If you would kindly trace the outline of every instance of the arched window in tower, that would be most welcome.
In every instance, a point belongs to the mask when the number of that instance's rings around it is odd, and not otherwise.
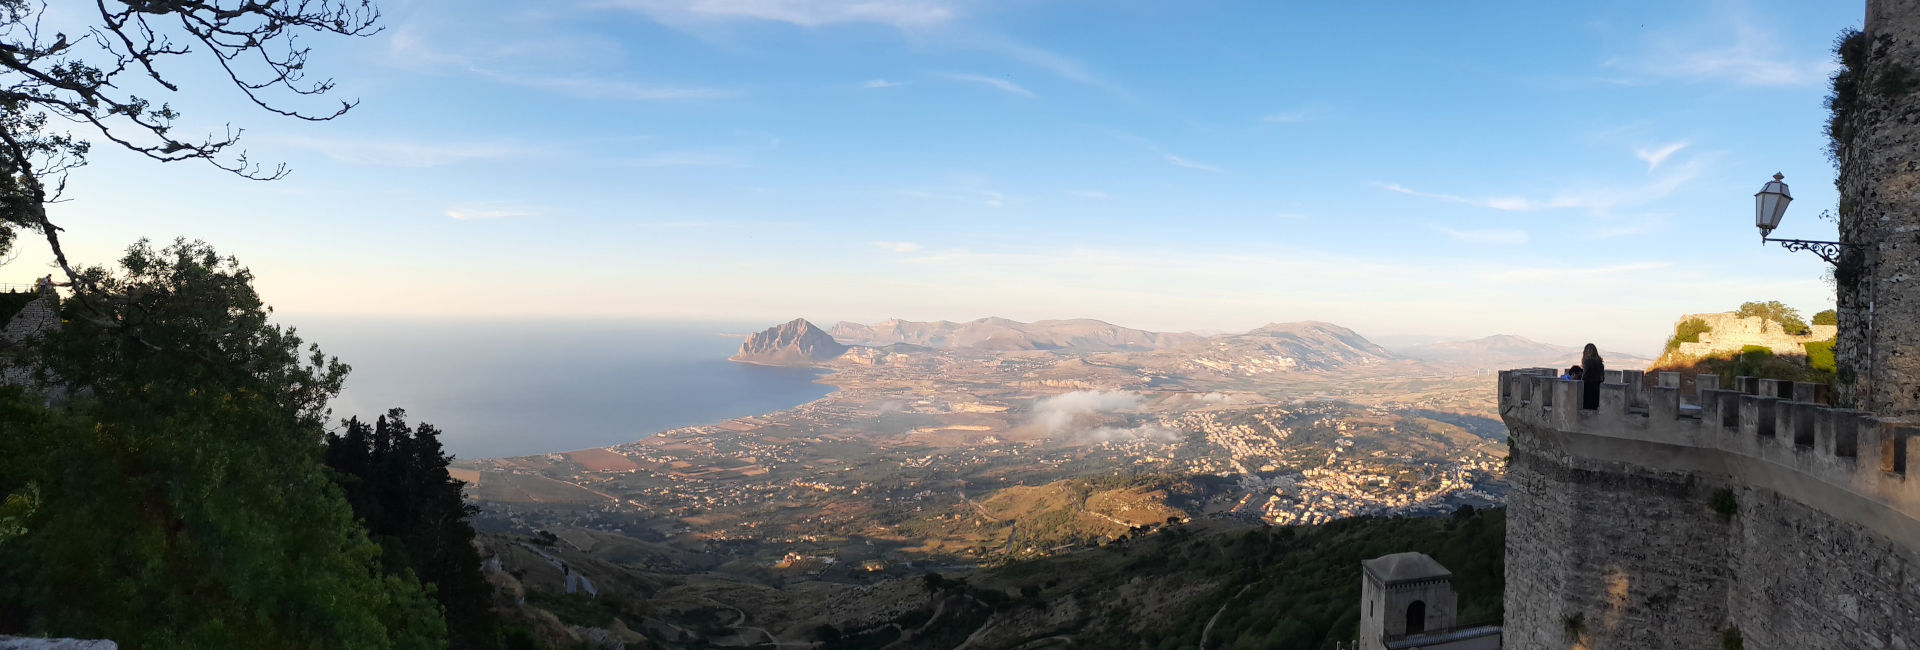
[[[1423,600],[1415,600],[1408,606],[1405,633],[1409,635],[1424,632],[1426,613],[1426,607]]]

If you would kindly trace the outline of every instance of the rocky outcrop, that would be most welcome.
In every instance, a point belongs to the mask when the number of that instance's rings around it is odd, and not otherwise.
[[[804,319],[797,319],[752,335],[743,342],[739,351],[729,359],[738,362],[782,366],[798,366],[811,365],[835,359],[846,353],[849,348]]]

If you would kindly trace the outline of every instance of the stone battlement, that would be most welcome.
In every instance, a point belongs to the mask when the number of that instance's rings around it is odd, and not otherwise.
[[[1920,648],[1920,481],[1908,481],[1912,423],[1825,405],[1822,386],[1740,377],[1726,390],[1714,375],[1699,376],[1688,391],[1677,373],[1663,373],[1652,383],[1639,371],[1608,371],[1596,409],[1579,409],[1583,386],[1542,368],[1500,372],[1498,398],[1511,443],[1504,633],[1508,647],[1688,649],[1719,646],[1736,629],[1749,650]]]
[[[1657,385],[1646,387],[1641,371],[1611,371],[1602,385],[1598,409],[1562,408],[1581,401],[1581,382],[1558,380],[1555,369],[1533,369],[1501,371],[1499,397],[1502,416],[1512,424],[1525,424],[1544,430],[1725,453],[1722,472],[1732,475],[1766,474],[1778,480],[1778,469],[1792,470],[1789,483],[1813,482],[1879,505],[1870,521],[1858,522],[1920,551],[1920,481],[1908,481],[1909,454],[1919,454],[1907,442],[1920,428],[1905,420],[1877,418],[1868,412],[1824,406],[1825,385],[1742,377],[1729,389],[1719,388],[1717,375],[1699,375],[1692,395],[1683,395],[1679,373],[1659,373]],[[1770,465],[1757,472],[1730,466],[1743,460]],[[1805,492],[1811,485],[1770,486],[1790,495]],[[1889,520],[1888,511],[1901,516]]]

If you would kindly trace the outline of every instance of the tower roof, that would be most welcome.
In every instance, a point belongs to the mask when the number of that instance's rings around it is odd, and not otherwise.
[[[1451,572],[1432,558],[1422,553],[1414,552],[1402,552],[1362,561],[1365,572],[1384,583],[1389,583],[1437,578],[1451,578]]]

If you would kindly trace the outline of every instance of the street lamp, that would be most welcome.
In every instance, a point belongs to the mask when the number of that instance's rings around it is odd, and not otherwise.
[[[1776,173],[1771,181],[1766,183],[1756,195],[1756,225],[1760,230],[1764,241],[1767,235],[1777,228],[1782,217],[1792,199],[1787,184],[1783,183],[1784,174]]]
[[[1844,252],[1860,245],[1842,242],[1768,238],[1769,234],[1777,228],[1792,198],[1788,186],[1783,181],[1783,174],[1777,173],[1755,195],[1755,221],[1764,242],[1777,242],[1789,251],[1811,251],[1829,263],[1839,266]]]

